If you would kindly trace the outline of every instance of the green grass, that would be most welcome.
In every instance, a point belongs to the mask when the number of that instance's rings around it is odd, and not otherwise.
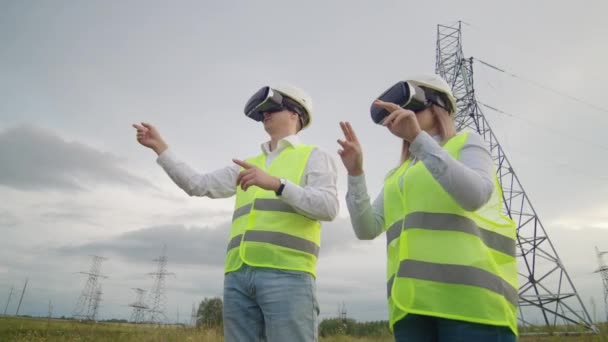
[[[6,317],[0,317],[0,341],[17,341],[21,342],[30,341],[94,341],[105,342],[140,341],[178,341],[209,342],[222,341],[221,333],[213,330],[201,330],[189,327],[168,326],[158,327],[153,326],[115,323],[83,323],[75,321],[64,320]]]
[[[116,323],[84,323],[67,320],[13,317],[0,317],[0,341],[34,342],[43,341],[61,341],[132,342],[138,341],[151,342],[181,341],[196,342],[223,342],[221,331],[199,329],[190,327],[168,326],[157,327],[157,326]],[[389,336],[379,339],[357,339],[346,336],[322,338],[320,342],[392,342],[393,338]]]
[[[83,323],[67,320],[13,317],[0,317],[0,342],[58,341],[133,342],[137,341],[150,342],[184,341],[191,342],[223,342],[221,331],[197,329],[190,327],[166,326],[159,327],[153,326],[116,323]],[[600,335],[550,336],[522,337],[520,341],[558,342],[556,341],[608,342],[607,328],[604,324],[601,328],[604,332]],[[363,338],[359,339],[348,336],[335,336],[320,339],[321,342],[391,342],[395,340],[390,336],[375,338]]]

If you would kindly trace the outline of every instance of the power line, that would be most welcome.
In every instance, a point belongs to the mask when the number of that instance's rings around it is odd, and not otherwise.
[[[483,65],[491,69],[505,74],[512,77],[523,81],[545,90],[553,93],[562,97],[568,98],[572,100],[588,106],[597,110],[608,114],[608,109],[601,107],[579,98],[541,83],[518,75],[489,63],[482,60],[478,58],[473,57],[473,59],[479,62]]]
[[[553,166],[557,167],[570,173],[586,177],[586,181],[589,181],[589,179],[593,179],[600,182],[603,184],[608,181],[608,177],[602,176],[593,175],[585,172],[583,170],[572,167],[570,163],[562,162],[564,163],[557,162],[553,160],[550,160],[538,155],[531,156],[529,152],[511,148],[510,150],[514,152],[520,152],[517,155],[524,158],[535,161],[541,161]]]
[[[549,58],[546,56],[542,56],[542,60],[530,53],[530,48],[525,48],[515,45],[511,42],[507,42],[501,39],[495,34],[488,34],[489,30],[479,27],[479,25],[466,22],[460,21],[465,26],[473,29],[469,32],[474,32],[484,37],[480,38],[485,41],[490,41],[493,46],[497,44],[507,48],[510,52],[514,52],[528,61],[529,61],[531,57],[535,58],[534,62],[537,64],[546,62]],[[604,112],[608,112],[608,109],[592,104],[584,100],[580,99],[536,81],[524,78],[509,72],[503,69],[484,61],[474,58],[484,65],[497,71],[505,73],[513,77],[519,78],[534,85],[544,89],[558,94],[561,96],[565,96],[575,101],[583,103],[593,108]]]
[[[478,100],[478,103],[486,108],[498,113],[524,122],[531,126],[539,127],[543,133],[553,133],[560,137],[567,137],[579,143],[592,147],[597,148],[608,151],[608,146],[602,145],[598,143],[589,140],[583,139],[579,136],[572,135],[572,134],[566,131],[558,129],[549,125],[547,122],[541,123],[533,121],[534,120],[527,119],[525,115],[514,114],[514,113],[505,111]],[[493,85],[484,77],[485,82],[492,90],[495,94],[499,94],[498,93]]]
[[[542,161],[565,170],[569,171],[572,173],[582,175],[588,178],[593,178],[599,181],[604,182],[608,181],[608,177],[594,175],[587,173],[580,169],[574,168],[571,163],[559,162],[545,158],[543,153],[543,156],[535,156],[531,158],[537,161]],[[531,124],[540,126],[540,124],[535,123],[510,113],[501,110],[478,101],[478,103],[484,106],[484,107],[502,114],[528,122]],[[604,149],[608,151],[608,147],[588,142],[572,136],[572,139],[578,140],[583,143],[592,144],[597,147]],[[529,151],[520,151],[520,150],[511,148],[511,151],[522,152],[523,157],[529,157]]]
[[[483,65],[495,71],[500,72],[528,83],[540,88],[558,95],[586,105],[599,111],[606,113],[608,113],[608,109],[599,106],[544,84],[543,83],[526,78],[497,66],[496,65],[474,57],[471,57],[479,62]],[[520,47],[516,46],[511,43],[499,40],[495,34],[488,35],[488,30],[483,29],[476,24],[474,25],[468,22],[460,21],[464,26],[471,28],[475,32],[481,35],[481,39],[485,41],[487,40],[491,40],[492,44],[496,45],[498,39],[499,45],[505,46],[511,52],[517,51],[515,52],[529,60],[531,55],[528,49],[524,49]],[[544,62],[549,58],[545,57],[542,60],[538,59],[534,62],[540,63]]]
[[[553,128],[546,124],[541,124],[525,118],[525,117],[508,112],[502,110],[479,101],[477,102],[486,108],[487,108],[498,113],[503,114],[508,116],[525,122],[531,125],[542,128],[544,132],[548,129],[557,135],[561,136],[565,136],[569,138],[577,141],[581,143],[608,151],[608,147],[597,143],[582,139],[579,137],[563,131]]]

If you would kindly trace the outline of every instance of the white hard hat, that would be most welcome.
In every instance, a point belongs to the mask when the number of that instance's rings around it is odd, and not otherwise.
[[[419,86],[428,88],[436,91],[445,95],[450,104],[450,111],[452,114],[456,112],[456,100],[451,90],[451,88],[445,80],[439,76],[435,74],[424,74],[411,77],[406,79],[406,81]]]
[[[302,129],[308,127],[312,121],[312,100],[310,96],[305,92],[301,89],[292,85],[283,84],[271,87],[283,95],[294,101],[302,107],[306,111],[305,115],[308,117],[303,119],[303,123]]]

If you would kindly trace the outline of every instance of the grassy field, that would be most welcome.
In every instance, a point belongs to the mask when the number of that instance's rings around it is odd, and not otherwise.
[[[148,341],[152,342],[179,341],[202,342],[213,342],[222,341],[221,332],[210,330],[204,330],[188,327],[168,326],[160,327],[113,323],[104,323],[88,324],[65,320],[7,317],[0,317],[0,342],[16,341],[21,342],[29,341],[76,341],[123,342]],[[523,337],[519,341],[531,341],[548,342],[559,341],[608,342],[606,331],[604,326],[604,333],[599,335],[560,336],[544,337]],[[355,338],[347,336],[335,336],[328,338],[321,338],[320,342],[392,342],[394,338],[390,336],[375,338]]]

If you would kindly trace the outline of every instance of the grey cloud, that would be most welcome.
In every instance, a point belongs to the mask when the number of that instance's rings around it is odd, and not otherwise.
[[[83,255],[92,254],[108,256],[115,255],[129,261],[138,262],[148,262],[159,255],[162,243],[167,245],[167,256],[171,264],[196,265],[209,265],[214,266],[223,265],[225,252],[229,235],[229,226],[225,224],[215,228],[201,227],[186,227],[182,225],[167,225],[145,228],[125,233],[103,241],[99,241],[73,246],[60,247],[59,252],[66,255]]]
[[[164,225],[145,228],[125,233],[106,240],[91,242],[79,245],[60,247],[59,252],[66,255],[78,255],[97,254],[106,256],[111,255],[116,255],[127,260],[139,262],[147,262],[157,256],[163,243],[167,244],[167,254],[171,263],[187,265],[204,265],[219,266],[223,265],[225,253],[230,231],[230,223],[226,223],[213,227],[203,227],[197,226],[187,227],[183,225]],[[322,245],[320,257],[347,252],[359,243],[352,232],[348,219],[338,219],[333,222],[324,224],[322,234]]]
[[[367,241],[361,241],[357,239],[351,225],[349,218],[338,218],[331,222],[322,222],[322,228],[321,249],[320,253],[321,257],[330,255],[343,253],[349,251],[358,246],[363,246],[370,243]]]
[[[178,211],[170,215],[155,215],[154,217],[156,221],[167,222],[205,222],[211,218],[224,219],[230,218],[232,215],[232,210],[228,210],[204,208],[204,209],[196,208],[198,209],[187,209]]]
[[[114,207],[109,203],[105,203],[99,200],[91,201],[85,201],[86,196],[79,196],[79,201],[74,201],[74,198],[69,194],[63,194],[64,198],[57,200],[51,200],[35,203],[28,206],[28,210],[31,214],[31,217],[36,217],[41,224],[87,224],[95,226],[104,226],[104,219],[113,216],[117,216],[124,215],[120,207]],[[92,192],[91,196],[96,196]]]
[[[17,225],[20,221],[18,217],[10,212],[6,210],[2,209],[0,209],[0,227],[13,227]]]
[[[39,215],[40,219],[44,222],[54,223],[59,222],[74,222],[79,224],[86,223],[90,225],[99,226],[103,226],[98,222],[96,222],[93,214],[89,212],[83,212],[64,210],[59,211],[51,211],[42,213]]]
[[[0,184],[20,190],[85,190],[89,184],[113,184],[140,187],[153,187],[147,180],[134,176],[120,168],[121,159],[111,154],[102,152],[78,142],[68,142],[55,134],[35,126],[24,125],[9,129],[0,133]]]

